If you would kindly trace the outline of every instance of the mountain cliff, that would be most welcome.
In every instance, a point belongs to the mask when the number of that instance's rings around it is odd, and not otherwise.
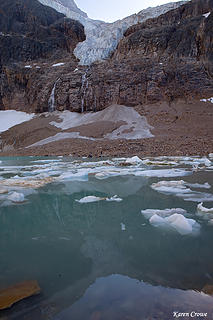
[[[6,40],[11,42],[11,36],[3,34],[0,38],[2,42],[1,59],[9,60],[14,59],[21,62],[15,66],[10,64],[3,68],[0,80],[0,104],[2,109],[15,109],[40,112],[48,111],[51,94],[54,98],[54,107],[59,110],[68,110],[80,112],[101,110],[112,104],[120,104],[135,106],[155,103],[159,101],[164,101],[171,103],[181,98],[185,100],[207,98],[213,96],[212,61],[212,42],[213,0],[195,0],[188,2],[162,6],[141,11],[137,18],[141,16],[142,23],[138,23],[128,28],[112,54],[111,48],[105,47],[99,51],[101,46],[96,47],[96,36],[85,39],[83,28],[78,22],[70,20],[51,8],[41,5],[35,0],[26,0],[25,5],[41,6],[36,15],[32,14],[34,6],[28,13],[26,7],[21,10],[22,15],[8,13],[13,22],[8,24],[2,20],[1,33],[13,33],[12,40],[18,35],[13,32],[14,28],[21,32],[18,36],[23,41],[22,50],[3,42]],[[93,50],[95,54],[91,56],[91,51],[85,47],[80,59],[97,59],[106,49],[111,56],[103,61],[98,61],[88,66],[78,65],[78,61],[73,57],[72,53],[87,45],[92,39],[94,40]],[[104,24],[103,37],[99,37],[100,43],[105,39],[106,29],[122,22],[117,22],[113,24]],[[93,25],[99,23],[99,32],[101,36],[101,21],[92,21]],[[38,42],[42,49],[37,50],[37,45],[33,44]],[[92,20],[81,15],[86,22]],[[26,68],[29,60],[33,60],[30,66]],[[1,5],[9,3],[1,0]],[[135,16],[123,20],[136,19]],[[111,45],[113,46],[113,36],[111,36]],[[24,1],[16,0],[16,4]],[[44,0],[50,3],[54,0]],[[29,49],[25,44],[29,42]],[[6,50],[10,45],[10,51]],[[43,61],[37,60],[43,57]],[[155,17],[149,19],[150,15]]]
[[[178,7],[187,1],[181,1],[174,3],[170,3],[156,7],[152,8],[148,8],[139,12],[138,14],[134,14],[121,20],[119,20],[113,23],[108,23],[101,21],[89,19],[81,10],[76,10],[76,6],[73,1],[63,0],[38,0],[42,3],[51,7],[64,14],[68,17],[79,21],[85,26],[86,39],[83,43],[79,43],[76,48],[74,52],[76,56],[80,61],[81,65],[88,65],[96,61],[102,60],[107,58],[113,53],[117,46],[125,31],[131,26],[142,22],[147,20],[147,19],[156,17]]]

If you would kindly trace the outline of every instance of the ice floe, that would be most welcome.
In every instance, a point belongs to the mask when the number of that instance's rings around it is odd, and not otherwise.
[[[205,201],[213,201],[213,195],[211,194],[195,191],[191,190],[190,187],[197,188],[210,188],[210,186],[208,183],[202,184],[194,184],[188,183],[182,180],[178,180],[180,181],[160,181],[151,185],[151,188],[154,190],[164,194],[173,195],[183,198],[186,201],[192,201],[196,202]]]
[[[192,174],[192,172],[188,170],[182,169],[161,169],[159,170],[149,170],[137,171],[133,174],[136,176],[156,177],[160,177],[158,178],[165,177],[178,177],[190,175]]]
[[[185,210],[181,208],[174,208],[168,209],[169,208],[161,210],[159,209],[149,209],[141,210],[141,212],[146,219],[150,219],[153,215],[157,215],[163,218],[164,218],[176,213],[181,214],[183,214],[182,215],[187,213],[186,210]]]
[[[75,201],[81,203],[89,203],[101,201],[106,200],[106,198],[93,196],[88,196],[86,197],[85,197],[79,200],[76,199]]]
[[[9,200],[16,203],[21,203],[25,201],[25,197],[23,193],[13,192],[12,193],[8,195],[8,200]]]
[[[88,196],[83,198],[79,200],[75,200],[76,202],[83,203],[89,203],[102,201],[117,202],[121,202],[123,199],[120,198],[116,195],[110,198],[104,197]]]

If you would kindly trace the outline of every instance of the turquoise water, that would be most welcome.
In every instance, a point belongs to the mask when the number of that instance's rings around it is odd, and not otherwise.
[[[41,319],[68,320],[89,319],[93,320],[118,319],[173,319],[173,311],[208,313],[207,319],[212,319],[213,311],[213,297],[201,292],[205,285],[213,285],[213,257],[212,253],[213,233],[212,216],[197,212],[197,205],[204,199],[203,207],[213,208],[213,162],[208,159],[185,158],[161,159],[152,159],[153,163],[145,161],[126,166],[126,159],[102,160],[95,160],[64,158],[29,158],[0,158],[0,193],[4,188],[4,193],[0,194],[0,289],[27,280],[37,280],[42,290],[41,294],[16,304],[9,310],[0,312],[0,319]],[[196,232],[182,234],[174,228],[157,227],[141,214],[141,210],[150,209],[167,209],[180,208],[187,210],[182,216],[196,221],[199,227]],[[164,192],[154,189],[153,184],[164,181],[179,181],[183,180],[186,186],[181,189]],[[88,196],[97,196],[100,201],[89,203],[80,203],[76,201]],[[14,192],[25,197],[24,202],[15,202],[10,200]],[[105,201],[116,195],[123,201]]]

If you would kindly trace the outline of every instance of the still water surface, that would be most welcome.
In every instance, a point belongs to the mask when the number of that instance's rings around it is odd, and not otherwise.
[[[25,300],[15,305],[9,310],[0,312],[0,319],[35,320],[45,319],[60,320],[105,320],[174,319],[173,311],[208,313],[207,319],[213,319],[213,297],[201,291],[207,285],[213,285],[213,226],[211,222],[213,215],[198,214],[197,207],[201,200],[206,200],[203,205],[207,208],[213,208],[213,163],[206,159],[187,158],[155,159],[148,161],[128,163],[126,159],[105,161],[65,158],[32,158],[0,158],[0,190],[6,190],[0,197],[0,288],[5,288],[16,283],[33,279],[37,280],[42,290],[41,294]],[[181,208],[186,210],[184,217],[195,220],[199,226],[196,233],[183,234],[174,229],[154,226],[140,211],[147,209],[167,209],[170,208]],[[187,183],[187,189],[160,192],[151,186],[156,182],[181,180]],[[10,200],[14,191],[25,196],[25,202],[15,202]],[[94,196],[102,198],[95,202],[81,203],[76,201],[88,196]],[[116,195],[123,201],[105,201]],[[198,187],[194,184],[204,185]]]

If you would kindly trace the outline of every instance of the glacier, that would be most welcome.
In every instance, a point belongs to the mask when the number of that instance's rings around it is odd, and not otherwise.
[[[73,0],[38,0],[43,4],[51,7],[70,18],[79,21],[85,28],[86,39],[84,42],[78,43],[74,51],[75,56],[80,60],[80,65],[89,65],[94,62],[103,60],[109,57],[115,50],[120,40],[123,36],[125,32],[129,27],[138,23],[142,23],[148,19],[157,17],[184,4],[188,0],[165,4],[155,7],[150,7],[139,12],[139,13],[131,15],[121,20],[116,21],[112,23],[107,23],[103,21],[90,19],[87,14],[79,9]]]

